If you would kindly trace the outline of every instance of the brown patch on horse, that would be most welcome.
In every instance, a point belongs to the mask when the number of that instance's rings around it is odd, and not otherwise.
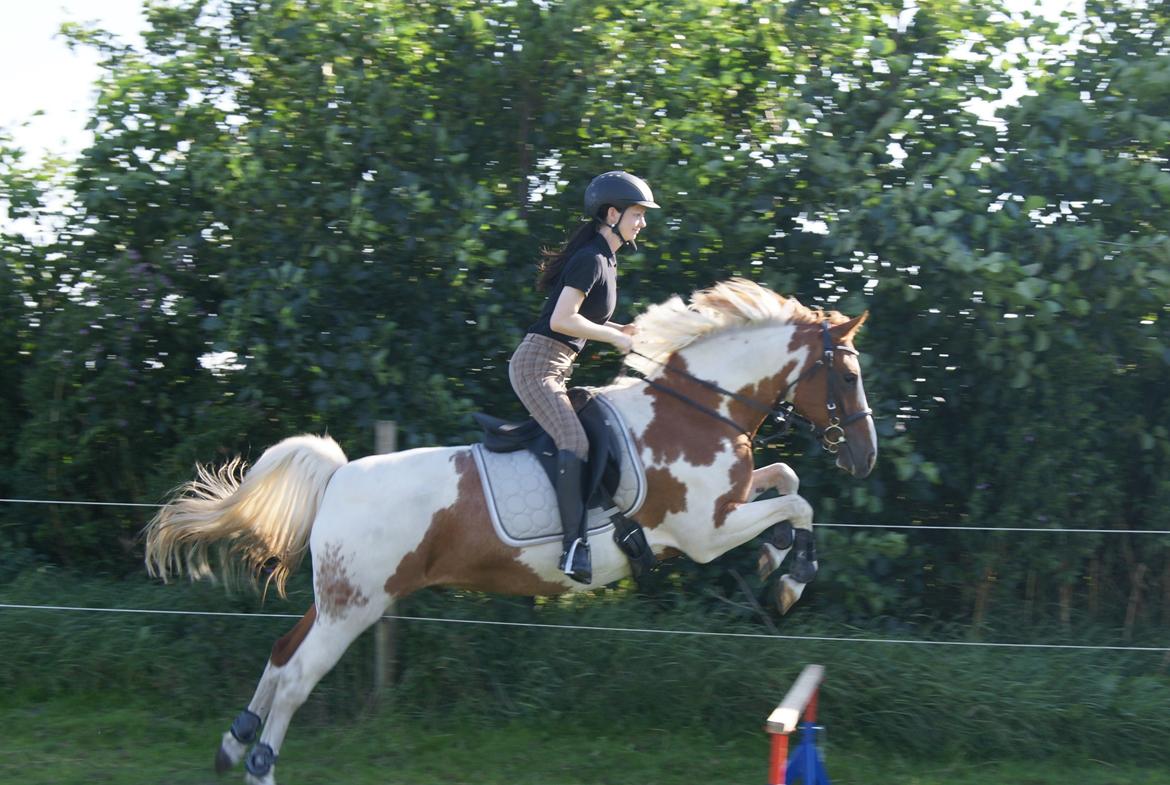
[[[354,606],[365,606],[370,600],[351,582],[339,544],[328,545],[316,569],[317,584],[315,593],[322,616],[334,618],[340,617],[347,608]]]
[[[824,350],[821,324],[800,325],[795,331],[789,346],[791,352],[806,345],[809,349],[806,363],[801,371],[803,378],[796,389],[793,401],[795,409],[819,427],[824,428],[829,425],[827,405],[829,375],[839,373],[845,360],[843,354],[836,352],[832,358],[832,366],[827,368],[815,368],[816,363],[822,359]],[[832,325],[830,332],[834,344],[852,348],[850,340],[867,316],[868,312],[859,317],[851,319],[835,311],[826,315]],[[852,395],[847,394],[841,404],[847,412],[853,409]]]
[[[738,507],[749,501],[752,486],[753,463],[751,441],[745,436],[741,436],[735,447],[737,458],[729,470],[730,489],[716,500],[714,508],[714,526],[718,528],[724,524],[727,516]]]
[[[402,558],[395,571],[385,582],[385,591],[391,596],[402,597],[427,586],[443,585],[497,593],[519,595],[552,595],[564,593],[567,589],[561,584],[546,581],[528,566],[519,561],[521,549],[505,545],[498,537],[492,525],[477,468],[470,450],[461,450],[452,457],[458,477],[457,498],[453,504],[434,513],[426,533],[417,548]]]
[[[668,464],[682,459],[695,466],[707,466],[713,464],[720,450],[719,439],[711,439],[710,425],[728,432],[730,427],[712,418],[703,428],[695,426],[696,418],[705,416],[694,406],[675,396],[648,385],[643,390],[644,394],[652,398],[653,417],[641,437],[639,447],[646,446],[653,452],[653,463]],[[666,370],[656,380],[703,408],[718,410],[721,397],[719,393],[700,384],[681,374]],[[688,373],[687,363],[676,354],[668,361],[667,366]]]
[[[273,647],[270,658],[271,664],[277,667],[282,667],[289,662],[316,621],[316,605],[312,605],[291,631],[277,640]]]
[[[654,528],[662,524],[668,513],[682,513],[686,511],[686,486],[680,481],[666,468],[650,468],[645,471],[647,486],[646,500],[641,509],[633,516],[638,523],[647,528]]]
[[[790,360],[779,372],[752,385],[747,385],[735,392],[740,396],[756,402],[759,406],[758,408],[733,398],[729,403],[730,419],[741,424],[745,432],[754,437],[767,415],[767,411],[775,404],[786,390],[787,381],[797,365],[796,360]]]

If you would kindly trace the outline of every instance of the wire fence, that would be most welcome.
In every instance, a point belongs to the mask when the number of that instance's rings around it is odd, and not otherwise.
[[[1115,645],[959,641],[754,633],[549,624],[468,619],[456,619],[386,614],[382,619],[399,621],[529,628],[615,634],[642,634],[761,639],[765,640],[927,646],[1127,652],[1147,652],[1170,654],[1170,647]],[[1096,529],[1057,527],[1032,528],[1017,527],[975,526],[963,524],[903,524],[819,523],[818,527],[850,529],[988,532],[1059,534],[1125,534],[1170,535],[1170,530]],[[201,611],[130,608],[97,608],[91,607],[0,603],[0,610],[85,613],[110,613],[177,616],[299,619],[300,615],[274,613]],[[150,508],[160,508],[162,504],[119,502],[0,498],[0,503],[10,504]]]
[[[575,625],[432,617],[387,614],[381,618],[397,621],[522,628],[614,634],[660,635],[785,641],[931,646],[976,648],[1091,651],[1170,653],[1170,647],[1113,645],[960,641],[809,635],[794,635],[774,633],[755,633],[600,626],[592,625]],[[301,615],[293,614],[250,612],[234,612],[40,605],[0,603],[0,610],[21,610],[86,613],[107,613],[204,617],[263,618],[300,619]]]
[[[1058,534],[1103,534],[1170,535],[1170,530],[1119,529],[1078,528],[1074,527],[1019,527],[997,526],[976,526],[964,524],[912,524],[868,523],[830,523],[815,523],[818,528],[828,528],[890,530],[990,532]],[[0,498],[0,503],[15,504],[147,508],[161,508],[162,504],[121,502],[82,501]]]

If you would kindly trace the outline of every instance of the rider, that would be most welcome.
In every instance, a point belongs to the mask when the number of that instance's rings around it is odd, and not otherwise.
[[[617,302],[616,252],[628,244],[634,248],[637,235],[646,225],[645,215],[647,208],[659,208],[646,181],[623,171],[611,171],[593,178],[585,192],[585,211],[589,221],[582,224],[559,250],[542,249],[537,288],[549,292],[540,315],[510,359],[509,380],[523,405],[554,441],[558,451],[556,489],[565,545],[558,567],[574,580],[588,585],[592,578],[590,551],[585,538],[586,502],[583,493],[585,463],[588,456],[588,438],[567,396],[567,385],[576,357],[589,339],[610,343],[624,354],[632,349],[631,328],[611,321]]]

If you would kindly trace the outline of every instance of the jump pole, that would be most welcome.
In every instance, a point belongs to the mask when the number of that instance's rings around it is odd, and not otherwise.
[[[824,666],[811,663],[804,668],[783,699],[767,719],[766,730],[771,736],[771,750],[768,781],[768,785],[785,785],[788,760],[788,737],[801,723],[802,717],[805,723],[816,723],[816,718],[819,689],[824,677]]]

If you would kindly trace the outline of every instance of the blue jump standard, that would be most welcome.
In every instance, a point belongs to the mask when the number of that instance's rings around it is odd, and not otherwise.
[[[787,766],[785,782],[791,785],[831,785],[817,743],[817,726],[810,722],[804,722],[799,725],[801,732],[800,741],[791,755]]]

